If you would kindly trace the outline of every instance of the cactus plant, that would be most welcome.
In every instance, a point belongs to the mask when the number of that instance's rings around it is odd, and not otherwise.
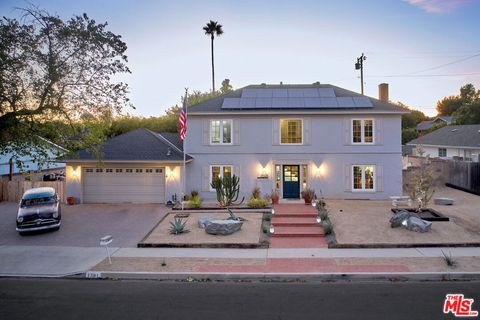
[[[239,204],[243,202],[244,198],[239,202],[235,203],[238,199],[240,187],[240,178],[234,175],[232,176],[226,176],[222,178],[216,177],[213,180],[211,184],[212,188],[216,190],[217,200],[222,207],[227,207],[233,204]]]
[[[178,234],[185,233],[189,232],[189,230],[184,228],[186,227],[185,226],[187,221],[183,221],[183,219],[181,218],[174,218],[174,222],[170,221],[170,233],[173,234],[177,235]]]

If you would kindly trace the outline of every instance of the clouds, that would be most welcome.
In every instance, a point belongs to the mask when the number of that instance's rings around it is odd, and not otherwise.
[[[470,2],[470,0],[402,0],[410,4],[418,7],[424,10],[429,13],[433,13],[440,14],[448,13],[453,11],[457,8],[461,6]]]

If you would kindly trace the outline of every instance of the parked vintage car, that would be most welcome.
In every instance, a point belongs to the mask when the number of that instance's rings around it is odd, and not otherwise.
[[[28,189],[24,194],[20,202],[17,215],[16,230],[22,234],[29,231],[34,231],[50,229],[59,230],[61,223],[61,208],[58,196],[53,188],[47,187]]]

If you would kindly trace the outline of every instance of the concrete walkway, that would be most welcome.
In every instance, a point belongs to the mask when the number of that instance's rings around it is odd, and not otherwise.
[[[272,272],[280,270],[291,273],[314,272],[320,273],[339,272],[347,270],[363,272],[371,271],[386,272],[406,272],[423,268],[425,272],[445,270],[442,251],[461,262],[460,268],[450,270],[454,272],[469,271],[480,272],[480,247],[436,248],[365,249],[331,249],[321,248],[289,249],[211,249],[177,248],[111,248],[113,264],[109,265],[105,260],[106,256],[104,248],[67,247],[55,246],[0,246],[0,276],[64,276],[84,273],[92,269],[104,271],[121,270],[125,272],[135,273],[140,271],[162,272],[161,263],[166,260],[169,264],[169,272],[186,272],[190,270],[201,272]]]

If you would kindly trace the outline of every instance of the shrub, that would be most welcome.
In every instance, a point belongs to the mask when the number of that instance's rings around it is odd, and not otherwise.
[[[200,193],[196,190],[192,190],[191,192],[191,196],[192,198],[198,196],[199,194]]]
[[[442,249],[443,258],[446,264],[451,267],[455,267],[457,266],[457,262],[453,259],[451,253],[450,253],[447,255]]]
[[[330,235],[333,231],[333,225],[330,220],[327,220],[323,222],[322,225],[324,232],[325,235]]]
[[[251,198],[248,203],[247,206],[250,208],[263,208],[267,206],[268,204],[268,200],[264,199]]]
[[[262,229],[263,233],[267,234],[269,230],[269,227],[265,225],[263,225]]]
[[[324,200],[322,199],[320,199],[316,201],[316,206],[318,210],[320,210],[324,208],[325,208],[326,204]]]
[[[203,200],[202,200],[198,194],[194,196],[192,196],[192,198],[188,202],[187,206],[190,208],[200,208],[202,205]]]
[[[329,219],[328,215],[328,211],[326,209],[324,210],[320,210],[318,213],[318,215],[322,221],[325,221]]]
[[[257,199],[261,198],[260,197],[261,191],[260,192],[260,187],[256,186],[255,186],[252,191],[252,198]]]

